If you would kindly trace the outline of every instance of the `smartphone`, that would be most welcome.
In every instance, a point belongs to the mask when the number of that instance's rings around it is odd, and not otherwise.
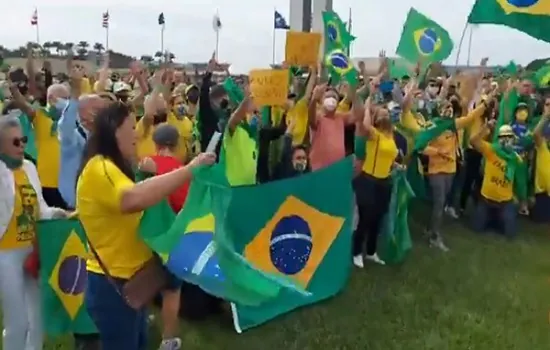
[[[218,132],[215,132],[211,138],[207,147],[205,151],[205,152],[210,153],[214,153],[218,144],[221,139],[222,133]]]

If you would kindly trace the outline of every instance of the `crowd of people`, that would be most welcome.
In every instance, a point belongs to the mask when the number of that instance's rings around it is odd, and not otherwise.
[[[234,99],[226,84],[212,82],[212,72],[218,65],[212,56],[204,76],[188,76],[172,69],[168,63],[153,71],[134,61],[125,77],[110,72],[107,58],[98,72],[87,72],[69,58],[67,65],[68,81],[56,81],[47,64],[38,72],[31,53],[25,72],[21,68],[10,71],[0,119],[0,292],[3,317],[3,348],[7,350],[42,349],[43,344],[37,276],[38,260],[35,244],[35,222],[77,214],[86,232],[90,254],[87,264],[86,306],[99,334],[74,334],[76,345],[83,349],[145,349],[148,315],[146,307],[132,308],[123,297],[125,284],[146,266],[154,265],[158,259],[137,233],[142,211],[167,198],[174,212],[182,211],[195,167],[223,163],[231,186],[253,185],[302,175],[329,166],[347,156],[355,157],[355,177],[350,179],[355,193],[357,221],[353,237],[353,265],[362,269],[366,260],[380,264],[386,264],[377,254],[377,238],[391,199],[392,171],[422,172],[422,185],[433,209],[425,231],[427,244],[444,252],[450,250],[444,239],[444,214],[456,219],[464,217],[470,197],[473,201],[471,228],[482,233],[492,227],[511,239],[518,233],[518,215],[528,215],[537,222],[550,224],[550,152],[550,99],[528,79],[517,76],[494,76],[485,70],[486,58],[477,74],[433,77],[420,65],[400,79],[389,79],[387,59],[381,55],[379,75],[369,77],[363,64],[359,64],[360,85],[354,86],[343,83],[331,87],[323,77],[323,67],[309,67],[306,78],[300,73],[289,78],[290,92],[285,106],[257,106],[249,88],[245,84],[241,101]],[[162,349],[180,349],[178,316],[183,307],[192,319],[207,311],[219,312],[219,301],[171,276],[161,295]],[[37,156],[29,157],[30,136],[25,125],[31,125]],[[136,169],[155,175],[144,181],[136,181]],[[223,138],[214,148],[208,145],[218,132]]]

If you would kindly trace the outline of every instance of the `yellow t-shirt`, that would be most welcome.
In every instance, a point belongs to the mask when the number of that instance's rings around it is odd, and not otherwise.
[[[388,135],[380,132],[376,129],[373,129],[375,134],[368,138],[366,145],[366,155],[362,170],[366,173],[376,178],[383,179],[390,176],[392,166],[398,154],[398,149],[392,134]]]
[[[535,182],[535,193],[547,193],[550,197],[550,152],[547,144],[545,139],[536,147],[536,159]]]
[[[443,157],[439,155],[429,155],[428,174],[436,174],[441,173],[448,174],[452,174],[456,173],[456,159],[458,147],[458,141],[454,132],[450,131],[446,131],[430,142],[429,146],[436,148],[446,153],[449,157]]]
[[[24,170],[18,169],[13,171],[15,182],[15,192],[14,211],[6,231],[0,241],[0,250],[4,250],[25,248],[31,246],[35,235],[35,224],[39,217],[39,206],[36,193],[29,181]]]
[[[124,191],[134,186],[134,182],[130,179],[111,161],[101,156],[95,156],[86,164],[77,183],[76,208],[79,214],[79,218],[88,237],[111,276],[128,279],[137,271],[153,256],[152,251],[138,235],[138,229],[142,213],[125,214],[121,213],[120,204]],[[96,273],[105,274],[96,260],[91,254],[87,262],[87,270]]]
[[[513,183],[509,181],[505,178],[506,166],[506,161],[498,157],[488,142],[482,141],[481,145],[480,152],[485,158],[485,164],[483,172],[483,181],[481,191],[483,197],[489,200],[497,202],[503,202],[513,200]]]
[[[49,188],[58,188],[58,181],[60,165],[60,145],[56,131],[52,133],[52,126],[53,122],[45,113],[42,109],[37,109],[35,115],[33,122],[35,132],[37,151],[37,169],[42,187]]]
[[[287,125],[293,120],[295,121],[294,129],[292,133],[292,145],[298,145],[303,144],[307,133],[308,127],[308,104],[306,99],[302,97],[287,113]]]
[[[177,157],[185,162],[190,154],[190,150],[192,139],[193,122],[187,117],[183,117],[180,121],[173,113],[169,113],[166,122],[171,125],[177,128],[180,135],[180,141],[176,153]],[[139,159],[156,154],[155,144],[152,137],[154,131],[154,127],[150,128],[146,134],[145,131],[142,118],[136,123],[136,131],[138,136],[137,145],[137,154]]]

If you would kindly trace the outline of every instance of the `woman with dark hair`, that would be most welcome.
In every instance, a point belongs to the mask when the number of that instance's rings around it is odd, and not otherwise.
[[[147,312],[143,309],[135,309],[128,305],[122,294],[122,287],[154,257],[153,252],[138,235],[138,228],[143,210],[158,203],[190,180],[192,176],[191,168],[201,165],[212,165],[215,161],[215,154],[200,154],[187,165],[165,174],[135,184],[133,168],[136,158],[135,118],[125,104],[115,102],[99,112],[94,121],[94,129],[89,138],[81,172],[77,185],[77,209],[80,220],[86,232],[89,246],[93,254],[87,262],[88,277],[86,295],[86,304],[88,311],[98,330],[103,350],[113,350],[117,349],[140,350],[146,348],[146,324]]]

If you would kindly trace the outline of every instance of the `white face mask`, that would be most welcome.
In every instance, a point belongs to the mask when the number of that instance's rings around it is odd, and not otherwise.
[[[438,92],[438,87],[436,86],[432,87],[430,87],[428,88],[428,92],[431,96],[435,96]]]
[[[329,98],[325,98],[323,102],[323,106],[325,110],[331,112],[335,110],[337,106],[338,102],[334,97],[327,97]]]
[[[417,105],[418,109],[423,109],[425,105],[425,101],[422,99],[421,99],[417,101]]]

